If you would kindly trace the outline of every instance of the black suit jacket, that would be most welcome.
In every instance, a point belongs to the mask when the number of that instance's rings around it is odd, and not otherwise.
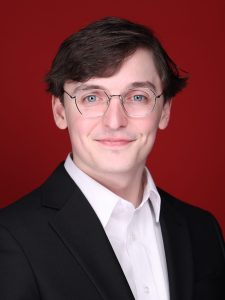
[[[0,300],[73,300],[77,299],[90,300],[130,300],[134,298],[119,264],[100,222],[95,213],[82,193],[69,176],[61,164],[42,186],[12,205],[1,210],[0,215]],[[179,201],[161,190],[162,206],[160,219],[167,262],[171,300],[225,300],[225,265],[224,244],[221,233],[216,221],[209,213]]]

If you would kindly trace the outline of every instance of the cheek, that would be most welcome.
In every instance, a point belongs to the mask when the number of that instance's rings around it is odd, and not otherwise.
[[[144,137],[147,139],[150,137],[155,135],[157,131],[158,127],[158,120],[155,119],[157,118],[147,118],[149,119],[139,120],[139,121],[136,127],[138,132]]]
[[[88,120],[79,115],[80,116],[71,116],[71,118],[69,118],[68,127],[70,137],[73,148],[74,148],[80,145],[83,145],[88,142],[88,139],[96,126],[95,122],[92,121],[94,120]]]
[[[140,139],[139,150],[141,154],[143,157],[147,157],[148,155],[151,151],[154,144],[158,128],[158,123],[156,119],[151,118],[151,119],[144,120],[139,123],[137,129],[139,131],[140,135]]]

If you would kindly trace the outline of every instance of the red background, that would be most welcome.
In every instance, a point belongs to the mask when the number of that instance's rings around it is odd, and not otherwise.
[[[48,69],[60,43],[66,37],[91,21],[104,16],[112,15],[128,18],[152,27],[175,62],[190,73],[189,87],[174,100],[172,118],[168,130],[159,133],[158,140],[148,163],[156,183],[171,193],[185,201],[209,210],[217,217],[225,233],[225,213],[224,188],[225,184],[224,133],[224,121],[225,99],[224,95],[225,45],[224,35],[225,29],[225,0],[187,1],[178,0],[160,1],[100,1],[49,1],[13,0],[1,5],[0,11],[1,45],[0,49],[1,69],[0,73],[1,93],[1,149],[0,163],[1,167],[1,193],[0,206],[2,207],[14,201],[19,197],[41,184],[59,162],[65,158],[70,149],[66,132],[61,132],[55,127],[51,113],[50,96],[46,93],[43,78]]]

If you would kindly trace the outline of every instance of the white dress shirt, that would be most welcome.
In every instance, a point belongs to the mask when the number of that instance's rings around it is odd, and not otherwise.
[[[163,243],[161,230],[159,220],[161,200],[152,178],[147,168],[145,169],[147,180],[141,204],[136,208],[131,203],[115,194],[94,180],[78,168],[72,160],[69,154],[65,162],[65,169],[81,190],[87,199],[97,215],[103,227],[115,253],[136,300],[169,300],[169,288],[166,262]]]

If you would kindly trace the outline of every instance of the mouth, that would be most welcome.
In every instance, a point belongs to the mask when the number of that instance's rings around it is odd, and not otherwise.
[[[126,146],[133,142],[134,142],[134,140],[122,138],[102,138],[104,139],[100,139],[94,140],[104,146],[115,147],[121,147]]]

